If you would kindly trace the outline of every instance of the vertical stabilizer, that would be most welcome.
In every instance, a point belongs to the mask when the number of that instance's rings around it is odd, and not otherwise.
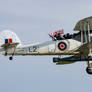
[[[0,33],[0,47],[2,44],[11,43],[19,43],[19,45],[21,45],[21,41],[20,40],[16,34],[10,30],[5,30],[1,32]]]

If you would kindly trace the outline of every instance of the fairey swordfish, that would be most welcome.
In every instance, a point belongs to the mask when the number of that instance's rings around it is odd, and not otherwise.
[[[70,64],[78,61],[85,61],[87,62],[87,66],[86,71],[88,74],[92,74],[92,63],[89,61],[92,60],[92,35],[91,37],[92,29],[92,17],[87,17],[89,18],[85,18],[79,21],[78,22],[75,27],[74,30],[75,31],[79,31],[76,33],[72,34],[68,34],[64,35],[63,33],[62,37],[60,32],[58,32],[58,35],[50,35],[52,34],[48,35],[53,39],[51,41],[47,41],[42,43],[38,43],[25,45],[21,44],[21,42],[17,35],[12,31],[8,30],[3,30],[5,31],[0,32],[0,54],[7,56],[11,56],[9,58],[9,60],[13,60],[13,56],[23,55],[21,56],[28,55],[36,55],[34,56],[38,55],[42,56],[43,55],[55,55],[59,56],[59,57],[55,57],[53,58],[53,62],[57,64],[58,65],[66,64]],[[68,55],[68,57],[61,58],[60,56],[62,56],[63,55]]]

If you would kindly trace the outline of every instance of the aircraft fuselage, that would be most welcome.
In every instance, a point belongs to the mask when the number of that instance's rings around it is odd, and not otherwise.
[[[74,55],[78,53],[79,52],[75,52],[81,44],[82,43],[73,39],[68,39],[66,40],[52,41],[46,41],[46,42],[33,45],[26,45],[21,47],[21,46],[17,48],[16,47],[15,55]],[[11,53],[13,52],[8,52],[9,55],[13,54]]]

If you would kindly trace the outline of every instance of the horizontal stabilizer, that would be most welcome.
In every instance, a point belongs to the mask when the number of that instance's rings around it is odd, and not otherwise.
[[[6,48],[4,49],[16,47],[19,43],[9,43],[1,45],[1,47]]]

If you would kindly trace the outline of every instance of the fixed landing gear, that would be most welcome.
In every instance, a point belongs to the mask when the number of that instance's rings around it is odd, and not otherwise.
[[[8,58],[10,59],[8,60],[13,60],[13,56],[12,56]]]
[[[7,56],[7,52],[5,52],[5,56]]]
[[[92,75],[92,63],[90,63],[89,59],[87,62],[88,67],[86,68],[86,72],[91,75]]]
[[[92,68],[87,67],[86,70],[87,73],[91,75],[92,75]]]

